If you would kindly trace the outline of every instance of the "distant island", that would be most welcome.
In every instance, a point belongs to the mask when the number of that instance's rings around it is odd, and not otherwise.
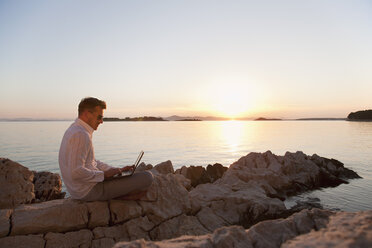
[[[347,119],[345,118],[299,118],[294,120],[303,121],[343,121]]]
[[[132,117],[134,118],[127,117],[123,119],[119,118],[103,118],[103,121],[108,122],[114,122],[131,121],[167,121],[160,117],[157,117],[146,116],[142,117]]]
[[[221,117],[209,116],[205,117],[197,116],[186,116],[188,117],[182,116],[173,115],[165,118],[164,118],[165,120],[172,121],[187,121],[191,120],[208,121],[221,121],[230,120],[230,118]]]
[[[203,121],[199,119],[191,118],[193,119],[185,119],[175,120],[178,121]]]
[[[283,119],[273,118],[268,118],[260,117],[254,120],[257,121],[278,121]]]
[[[351,121],[372,121],[372,110],[364,110],[362,111],[352,112],[348,115],[347,119]]]

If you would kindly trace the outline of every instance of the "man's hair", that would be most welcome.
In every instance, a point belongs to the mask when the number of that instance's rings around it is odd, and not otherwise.
[[[106,103],[103,101],[93,97],[87,97],[83,99],[82,99],[80,103],[79,102],[78,111],[79,116],[86,110],[90,111],[94,111],[97,106],[101,107],[102,109],[106,109]]]

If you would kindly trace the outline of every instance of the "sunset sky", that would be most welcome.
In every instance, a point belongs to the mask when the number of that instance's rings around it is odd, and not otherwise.
[[[106,101],[108,108],[104,115],[110,117],[142,116],[146,115],[166,117],[172,115],[194,116],[259,117],[293,118],[306,117],[346,117],[349,112],[372,108],[372,1],[296,1],[211,1],[207,0],[161,1],[10,1],[0,0],[0,118],[74,118],[77,113],[77,106],[82,97],[94,96]]]

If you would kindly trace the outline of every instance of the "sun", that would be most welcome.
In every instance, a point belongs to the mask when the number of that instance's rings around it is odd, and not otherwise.
[[[232,119],[240,117],[245,117],[255,110],[257,95],[256,97],[257,92],[252,84],[236,83],[232,83],[228,84],[221,84],[216,87],[214,94],[215,98],[211,106],[215,113],[221,116],[227,117]]]

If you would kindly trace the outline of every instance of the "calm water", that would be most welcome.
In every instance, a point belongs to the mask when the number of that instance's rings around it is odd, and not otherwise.
[[[334,208],[349,211],[372,209],[372,122],[322,121],[267,121],[263,122],[247,121],[206,121],[202,122],[107,122],[100,126],[93,136],[96,158],[114,166],[120,166],[132,164],[135,160],[140,149],[145,151],[143,161],[154,165],[170,159],[176,169],[184,165],[200,165],[204,166],[218,162],[227,166],[250,152],[264,152],[269,150],[278,155],[282,155],[287,151],[301,151],[310,155],[315,153],[321,156],[338,159],[347,167],[356,171],[363,179],[351,180],[349,184],[315,191],[293,198],[288,202],[309,197],[318,197],[323,205],[328,208]],[[16,161],[33,170],[46,170],[59,173],[58,162],[58,153],[60,142],[65,131],[73,121],[54,122],[0,122],[0,157],[6,157]]]

